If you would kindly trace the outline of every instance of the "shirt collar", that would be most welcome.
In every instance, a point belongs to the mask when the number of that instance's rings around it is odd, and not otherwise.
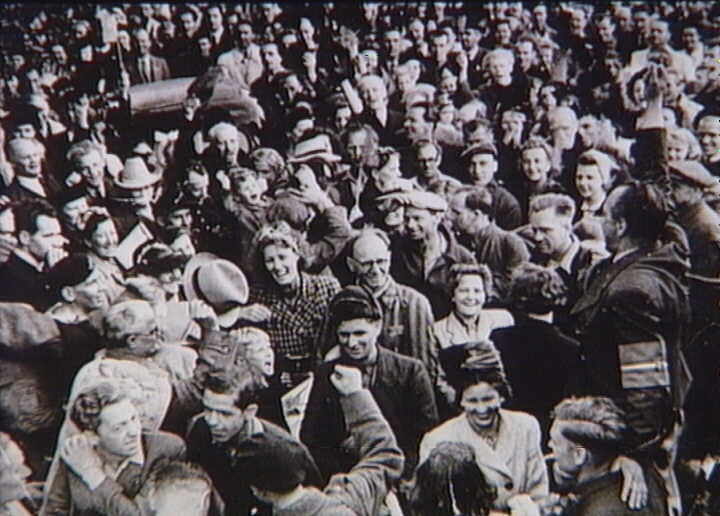
[[[548,266],[552,268],[562,268],[565,272],[570,273],[572,272],[572,263],[580,248],[580,244],[578,240],[573,236],[571,236],[572,242],[569,248],[564,254],[560,260],[549,260]]]
[[[43,197],[46,197],[46,193],[42,183],[39,178],[35,177],[17,176],[17,180],[20,185],[33,192]]]
[[[34,268],[39,272],[43,272],[44,268],[44,263],[40,262],[34,257],[29,253],[21,249],[17,248],[14,252],[16,256],[30,265]]]

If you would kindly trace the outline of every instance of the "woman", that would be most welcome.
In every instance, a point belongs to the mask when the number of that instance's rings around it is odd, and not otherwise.
[[[608,192],[612,187],[616,170],[616,164],[607,154],[593,149],[585,152],[579,156],[575,177],[575,184],[577,189],[579,210],[577,216],[578,220],[585,219],[593,219],[599,216]]]
[[[125,291],[125,278],[116,256],[118,248],[118,233],[113,219],[106,214],[97,213],[91,215],[85,224],[82,234],[83,242],[93,263],[102,272],[106,279],[111,302]]]
[[[325,317],[330,301],[340,289],[339,283],[334,277],[306,274],[303,270],[306,243],[303,237],[283,221],[264,226],[258,233],[253,243],[255,269],[259,276],[259,285],[251,288],[249,305],[242,312],[241,317],[253,323],[264,323],[278,361],[277,368],[285,385],[291,387],[305,379],[314,366],[319,352],[318,345],[326,324]]]
[[[521,146],[520,165],[522,176],[517,197],[522,211],[523,221],[527,222],[529,203],[532,196],[544,193],[565,193],[562,185],[552,178],[553,149],[543,138],[531,137]]]
[[[528,414],[502,409],[501,405],[510,398],[511,392],[500,363],[492,353],[486,353],[465,361],[455,376],[455,386],[460,396],[459,404],[464,413],[447,421],[426,434],[421,441],[419,455],[421,464],[440,443],[444,441],[466,443],[474,449],[477,463],[489,484],[496,489],[498,495],[494,505],[495,510],[508,511],[529,496],[536,502],[549,494],[548,475],[540,445],[541,433],[537,420]]]
[[[700,160],[702,152],[699,142],[692,132],[685,128],[673,127],[665,128],[665,150],[670,161],[681,160]]]

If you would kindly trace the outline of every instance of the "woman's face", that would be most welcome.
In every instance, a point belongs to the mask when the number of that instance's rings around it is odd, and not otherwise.
[[[584,199],[588,199],[597,198],[605,194],[605,186],[602,177],[598,168],[596,165],[579,165],[577,168],[575,180],[576,182],[576,186],[580,195]]]
[[[163,289],[167,296],[173,296],[178,294],[183,273],[182,269],[178,268],[171,271],[164,272],[159,274],[158,277]]]
[[[467,387],[463,392],[461,400],[461,406],[472,428],[479,429],[491,428],[497,419],[503,399],[498,390],[485,381],[480,383]]]
[[[461,277],[453,295],[453,302],[457,313],[466,317],[478,316],[483,307],[486,299],[486,294],[483,279],[478,275],[475,274],[471,275],[465,275]]]
[[[669,161],[679,160],[683,160],[687,159],[688,154],[689,150],[689,145],[686,143],[675,139],[667,143],[667,153]]]
[[[546,181],[551,167],[550,161],[544,149],[540,148],[534,148],[523,151],[521,161],[523,170],[527,180],[532,183],[542,183]]]
[[[114,223],[110,220],[106,220],[98,225],[92,236],[91,245],[92,250],[99,256],[106,259],[112,258],[114,256],[117,249],[118,241],[118,235]]]
[[[281,286],[293,285],[299,276],[298,264],[299,256],[295,251],[287,247],[272,244],[266,247],[263,252],[265,266],[267,271],[275,282]]]

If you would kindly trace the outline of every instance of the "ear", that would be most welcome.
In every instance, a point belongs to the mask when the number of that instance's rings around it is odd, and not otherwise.
[[[628,226],[626,221],[624,218],[620,218],[618,219],[617,219],[615,223],[616,223],[618,235],[622,235],[621,236],[625,234],[627,230],[627,226]]]
[[[348,256],[346,260],[347,265],[350,270],[353,274],[357,274],[359,267],[358,263],[353,257],[349,256]]]
[[[581,446],[576,446],[573,451],[573,459],[576,466],[582,466],[588,461],[589,457],[587,449]]]
[[[19,243],[23,246],[27,246],[31,237],[31,234],[26,230],[21,230],[18,235],[18,239]]]
[[[259,408],[258,405],[253,403],[254,404],[249,404],[243,411],[243,415],[248,418],[255,417]]]
[[[62,297],[69,303],[70,303],[74,302],[76,298],[74,288],[69,286],[67,286],[62,288],[60,292]]]

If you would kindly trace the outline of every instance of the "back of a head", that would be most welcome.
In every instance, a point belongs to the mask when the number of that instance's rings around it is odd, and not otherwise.
[[[667,201],[660,188],[653,184],[634,182],[618,186],[609,193],[608,200],[612,196],[611,202],[606,202],[613,218],[617,220],[622,217],[627,225],[627,236],[650,245],[656,243],[663,231],[669,214],[669,209]]]
[[[477,464],[474,450],[469,444],[455,442],[442,442],[433,450],[425,461],[417,467],[415,483],[409,496],[409,502],[412,514],[419,516],[449,516],[461,513],[465,515],[482,516],[489,514],[496,496],[494,488],[488,484],[483,473]]]

